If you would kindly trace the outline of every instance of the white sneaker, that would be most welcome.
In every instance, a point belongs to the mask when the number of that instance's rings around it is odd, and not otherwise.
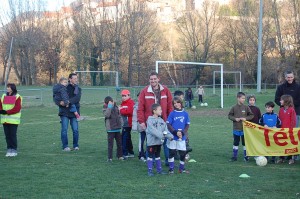
[[[145,162],[146,162],[146,160],[143,156],[142,158],[141,156],[140,161]]]
[[[63,151],[67,151],[68,152],[72,150],[68,147],[67,147],[63,149]]]
[[[17,156],[17,150],[11,149],[11,153],[10,157],[14,157]]]
[[[5,156],[7,157],[11,157],[12,153],[11,154],[11,149],[7,149],[7,152]]]
[[[130,158],[134,158],[134,154],[132,154],[128,153],[127,157]]]

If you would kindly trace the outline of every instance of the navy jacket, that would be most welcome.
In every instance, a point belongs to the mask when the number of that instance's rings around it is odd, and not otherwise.
[[[280,105],[280,97],[283,95],[291,95],[293,99],[294,104],[296,113],[298,115],[300,115],[300,88],[299,84],[294,81],[292,82],[294,83],[290,84],[286,81],[286,82],[278,86],[276,91],[275,98],[275,102],[279,107]]]
[[[67,87],[67,91],[69,96],[69,100],[70,104],[74,104],[76,107],[78,113],[80,114],[80,102],[79,104],[81,97],[81,89],[78,85],[78,94],[74,94],[75,88],[76,87],[70,84]],[[74,118],[75,116],[73,112],[70,112],[69,107],[63,106],[59,106],[59,116],[63,116],[67,117]]]

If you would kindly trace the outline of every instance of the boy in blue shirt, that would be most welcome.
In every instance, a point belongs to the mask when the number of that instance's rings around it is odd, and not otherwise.
[[[276,113],[274,113],[274,109],[275,105],[272,101],[270,101],[265,104],[266,111],[267,112],[263,114],[260,119],[259,122],[260,125],[265,127],[266,128],[279,128],[281,125],[281,121]],[[272,156],[271,163],[275,163],[275,156]]]

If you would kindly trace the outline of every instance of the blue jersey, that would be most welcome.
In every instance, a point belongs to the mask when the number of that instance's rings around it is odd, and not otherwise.
[[[177,132],[179,129],[184,130],[186,126],[190,124],[190,120],[189,116],[187,112],[183,110],[181,111],[173,110],[169,115],[167,120],[167,124],[170,124]],[[178,140],[178,136],[176,135],[174,135],[174,140]],[[186,140],[186,136],[184,135],[182,138],[182,140]]]
[[[259,121],[259,124],[263,126],[266,125],[269,127],[279,127],[281,126],[281,122],[277,114],[272,112],[273,113],[267,113],[263,114]]]

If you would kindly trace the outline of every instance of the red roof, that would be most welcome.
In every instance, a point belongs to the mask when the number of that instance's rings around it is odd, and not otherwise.
[[[72,13],[73,11],[71,7],[67,7],[65,6],[61,8],[61,12],[68,13]]]

